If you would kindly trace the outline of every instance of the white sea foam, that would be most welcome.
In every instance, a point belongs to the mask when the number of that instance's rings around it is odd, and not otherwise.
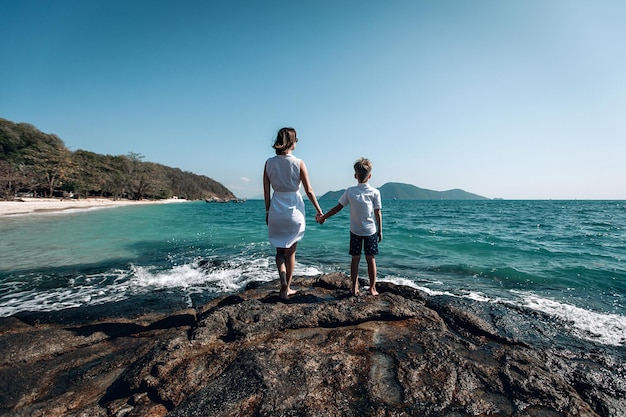
[[[446,291],[435,290],[425,286],[421,286],[406,278],[387,276],[379,281],[386,281],[401,285],[405,285],[422,291],[431,296],[437,296],[444,295],[469,299],[481,302],[513,304],[542,312],[557,319],[571,324],[570,330],[574,336],[584,339],[608,345],[619,346],[626,346],[626,317],[616,314],[600,313],[578,307],[539,296],[530,292],[510,291],[515,296],[515,300],[490,297],[480,292],[472,291],[462,294],[456,294]]]
[[[92,305],[117,302],[128,298],[128,294],[124,290],[122,286],[108,287],[104,288],[87,285],[83,285],[70,288],[63,288],[49,289],[45,291],[37,290],[24,291],[12,294],[10,298],[0,297],[0,317],[7,317],[23,311],[55,311],[75,307],[80,307],[86,305]]]
[[[229,292],[241,290],[251,281],[271,281],[277,278],[277,274],[271,258],[257,258],[255,259],[236,259],[223,263],[210,264],[203,266],[197,262],[176,266],[166,270],[154,270],[154,268],[133,266],[132,271],[131,285],[135,287],[150,288],[180,288],[201,291],[203,287],[209,286],[218,292]],[[315,276],[321,274],[320,270],[314,267],[296,263],[296,276]]]
[[[73,280],[70,288],[54,288],[46,290],[20,290],[20,283],[4,283],[3,287],[10,295],[0,298],[0,317],[6,317],[22,311],[51,311],[74,307],[117,302],[155,290],[168,289],[182,290],[191,306],[191,295],[209,290],[216,293],[228,293],[242,290],[251,281],[273,281],[277,277],[273,257],[231,260],[226,263],[217,263],[208,267],[199,265],[198,261],[169,268],[164,270],[151,267],[133,266],[128,270],[111,271],[105,276],[101,274],[85,276],[77,283]],[[442,283],[428,283],[432,288],[409,279],[395,276],[387,276],[379,280],[415,288],[433,296],[445,295],[470,299],[482,302],[514,304],[542,312],[570,324],[570,331],[577,337],[609,345],[619,346],[626,345],[626,317],[615,314],[599,313],[543,297],[530,292],[512,291],[513,298],[495,298],[474,290],[461,294],[435,288]],[[296,276],[317,276],[324,272],[313,266],[296,264]]]
[[[277,279],[276,267],[273,258],[265,257],[249,259],[243,257],[223,262],[201,266],[199,260],[165,269],[148,266],[138,266],[132,265],[130,269],[110,271],[106,274],[97,274],[70,279],[66,288],[53,288],[45,290],[19,290],[25,283],[4,283],[2,286],[10,296],[0,297],[0,317],[5,317],[24,311],[54,311],[74,307],[117,302],[157,290],[180,290],[191,306],[190,295],[203,293],[208,291],[217,294],[241,291],[250,281],[260,281],[267,282]],[[296,276],[316,276],[322,273],[317,267],[296,263]]]
[[[147,267],[135,266],[131,266],[131,286],[143,288],[185,288],[203,283],[207,280],[202,271],[187,263],[186,265],[176,266],[171,269],[160,271],[156,271],[152,268]]]
[[[300,276],[309,276],[309,277],[321,275],[323,272],[319,269],[313,266],[308,266],[302,265],[296,262],[295,269],[295,275]]]
[[[424,286],[418,285],[415,281],[405,278],[393,276],[387,276],[378,280],[378,281],[383,282],[390,282],[397,285],[401,285],[411,287],[419,290],[424,292],[429,295],[434,296],[444,295],[455,296],[455,295],[447,291],[435,290],[431,288]]]
[[[78,207],[66,209],[52,210],[45,210],[10,214],[11,218],[40,216],[52,217],[53,216],[65,216],[69,214],[81,213],[95,211],[110,208],[116,208],[113,206],[91,206],[89,207]]]
[[[37,212],[33,214],[45,214],[53,216],[66,215],[66,214],[79,213],[94,211],[105,209],[116,208],[111,206],[96,206],[92,207],[79,207],[68,209],[61,210],[57,211],[43,212]]]
[[[615,314],[599,313],[564,303],[541,297],[531,293],[517,292],[522,301],[520,305],[543,312],[571,324],[571,330],[577,337],[609,345],[617,346],[626,345],[626,317]]]
[[[415,282],[406,278],[391,276],[388,275],[379,279],[378,280],[378,281],[383,282],[390,282],[395,284],[398,285],[406,286],[418,289],[422,289]]]

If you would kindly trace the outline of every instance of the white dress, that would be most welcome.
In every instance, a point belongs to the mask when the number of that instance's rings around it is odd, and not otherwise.
[[[269,242],[276,248],[288,248],[303,238],[305,227],[305,214],[304,203],[299,190],[301,182],[300,177],[300,168],[301,160],[292,155],[278,155],[267,160],[265,167],[273,192],[270,202],[270,207],[268,215]]]

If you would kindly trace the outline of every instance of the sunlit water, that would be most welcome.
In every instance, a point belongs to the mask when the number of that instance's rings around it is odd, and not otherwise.
[[[383,201],[384,238],[377,259],[379,279],[416,287],[434,296],[445,294],[493,303],[506,303],[535,309],[570,323],[573,330],[606,344],[626,346],[626,201]],[[263,201],[249,201],[241,204],[227,203],[184,202],[173,204],[130,206],[94,210],[0,217],[0,317],[27,311],[46,311],[131,300],[137,303],[198,306],[217,296],[239,291],[252,281],[268,281],[276,279],[273,248],[268,244]],[[309,206],[306,236],[298,245],[296,275],[311,276],[337,271],[349,272],[348,237],[349,229],[348,210],[344,210],[323,225],[314,223],[312,210]],[[322,201],[322,207],[329,210],[336,202]],[[366,276],[365,262],[362,262],[362,276]]]

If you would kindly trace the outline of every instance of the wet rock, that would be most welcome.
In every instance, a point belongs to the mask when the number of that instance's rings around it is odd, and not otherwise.
[[[341,274],[330,274],[313,279],[296,278],[295,286],[300,291],[287,302],[278,298],[277,283],[253,284],[239,294],[219,298],[201,307],[162,316],[120,317],[117,313],[91,321],[47,319],[34,322],[13,317],[0,320],[0,413],[9,416],[447,416],[626,416],[625,348],[604,346],[570,337],[562,325],[530,311],[450,297],[431,297],[410,288],[380,282],[378,296],[350,297],[347,278]]]

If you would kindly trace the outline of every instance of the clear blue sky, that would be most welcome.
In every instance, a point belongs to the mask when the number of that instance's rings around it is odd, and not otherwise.
[[[33,124],[42,131],[58,135],[70,149],[116,155],[138,152],[149,160],[215,178],[241,198],[261,195],[263,162],[274,153],[270,146],[277,130],[284,126],[296,127],[300,141],[295,153],[306,162],[316,194],[353,185],[352,162],[363,155],[374,161],[373,186],[397,181],[439,191],[458,188],[492,198],[523,199],[626,199],[626,2],[621,0],[480,0],[316,1],[0,0],[2,63],[0,67],[0,118]]]

